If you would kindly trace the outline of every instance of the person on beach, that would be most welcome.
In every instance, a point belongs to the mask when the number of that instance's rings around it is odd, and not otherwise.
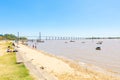
[[[36,42],[34,47],[36,48]]]
[[[35,47],[36,49],[36,44]]]
[[[34,44],[32,47],[34,48]]]
[[[12,50],[10,50],[10,46],[7,47],[7,52],[12,52]]]
[[[12,43],[12,46],[15,47],[15,45],[16,44]]]

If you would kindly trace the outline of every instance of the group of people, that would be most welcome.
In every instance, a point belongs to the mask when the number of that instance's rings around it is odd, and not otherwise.
[[[36,44],[37,43],[33,44],[32,48],[37,48]]]
[[[10,47],[9,45],[7,48],[7,52],[12,52],[11,48]]]
[[[12,42],[12,46],[8,46],[7,48],[7,52],[18,52],[15,48],[15,44],[13,43]],[[13,48],[12,49],[12,47],[13,47]]]

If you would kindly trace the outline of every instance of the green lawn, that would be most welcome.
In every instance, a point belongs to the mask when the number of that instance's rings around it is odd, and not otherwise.
[[[11,52],[11,53],[6,54],[2,56],[0,56],[0,80],[34,80],[34,79],[29,73],[29,72],[24,65],[25,64],[16,64],[16,58],[15,53]],[[7,44],[8,46],[8,43]]]

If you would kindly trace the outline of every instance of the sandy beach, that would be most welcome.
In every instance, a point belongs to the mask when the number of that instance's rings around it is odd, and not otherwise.
[[[57,57],[53,55],[48,54],[42,51],[31,48],[21,44],[19,44],[19,49],[18,47],[19,53],[23,58],[25,63],[26,62],[30,62],[35,66],[41,70],[42,70],[43,73],[47,73],[47,75],[49,75],[53,76],[55,80],[81,80],[79,79],[86,80],[119,80],[120,78],[107,74],[107,72],[102,69],[98,68],[99,67],[95,67],[92,69],[88,68],[88,66],[91,66],[86,64],[85,64],[81,62],[81,66],[76,63],[73,61],[67,60],[69,59],[65,59],[58,57]],[[96,70],[93,70],[94,69]]]

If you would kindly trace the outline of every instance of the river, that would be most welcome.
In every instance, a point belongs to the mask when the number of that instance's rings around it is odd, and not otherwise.
[[[42,50],[50,54],[55,54],[53,55],[61,56],[74,60],[82,62],[89,64],[93,64],[97,66],[99,66],[103,68],[113,70],[111,71],[120,73],[120,40],[118,39],[96,39],[92,40],[88,39],[82,39],[80,40],[76,40],[72,42],[69,41],[71,40],[44,40],[44,43],[36,42],[37,41],[30,42],[29,40],[28,45],[29,46],[31,46],[36,45],[37,49]],[[101,49],[96,50],[97,47]]]

